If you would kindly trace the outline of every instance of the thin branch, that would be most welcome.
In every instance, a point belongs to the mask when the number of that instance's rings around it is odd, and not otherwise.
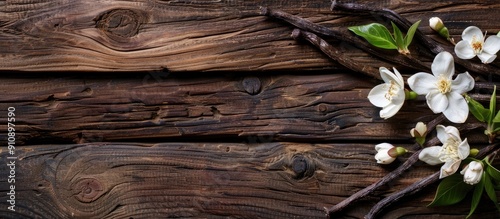
[[[357,192],[341,202],[332,207],[327,209],[327,215],[330,216],[336,213],[341,211],[351,204],[368,195],[374,191],[378,188],[390,182],[399,176],[415,164],[419,160],[418,156],[421,150],[418,150],[407,159],[403,164],[393,171],[375,183]],[[441,115],[437,117],[433,120],[427,124],[429,130],[433,130],[437,125],[443,122],[445,117],[441,113]],[[426,145],[435,145],[438,141],[437,137],[435,137],[428,141]],[[420,148],[420,145],[416,144],[412,145],[412,150]]]
[[[345,42],[352,46],[356,47],[374,56],[390,62],[413,68],[418,70],[425,71],[430,70],[430,66],[416,59],[397,53],[393,53],[386,50],[377,49],[367,42],[356,37],[352,34],[346,34],[342,32],[330,29],[320,25],[316,24],[297,16],[278,10],[265,7],[261,7],[261,14],[284,21],[302,30],[310,32],[324,36],[331,37],[336,40]]]
[[[331,45],[321,38],[313,33],[305,31],[298,29],[294,29],[291,36],[295,39],[301,38],[306,40],[321,50],[325,54],[332,59],[336,61],[340,64],[354,71],[359,72],[381,79],[380,77],[379,70],[373,67],[369,66],[360,65],[352,61],[349,57],[345,55],[346,53],[335,47]]]
[[[411,22],[397,13],[389,9],[379,9],[360,4],[354,3],[340,3],[336,0],[332,1],[331,10],[339,10],[358,15],[362,14],[369,15],[374,15],[381,16],[407,29],[412,25]],[[481,64],[474,63],[470,61],[461,59],[456,56],[452,48],[445,48],[438,43],[428,37],[419,30],[415,31],[415,37],[419,39],[423,45],[435,54],[445,51],[450,52],[454,57],[455,62],[470,71],[483,75],[487,76],[492,73],[495,74],[500,75],[498,69],[493,66],[489,65]]]
[[[374,218],[384,209],[388,207],[402,198],[406,196],[414,194],[422,190],[422,189],[439,180],[439,176],[440,172],[439,171],[407,187],[402,190],[391,195],[381,200],[375,205],[374,205],[370,211],[365,217],[365,219],[370,219]],[[492,144],[480,150],[476,158],[482,159],[488,155],[496,152],[500,144],[496,143],[497,144]]]

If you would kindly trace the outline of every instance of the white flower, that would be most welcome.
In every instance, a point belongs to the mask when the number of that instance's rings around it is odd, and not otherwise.
[[[427,73],[421,72],[415,74],[408,79],[408,84],[413,91],[420,95],[426,95],[427,104],[434,113],[443,113],[451,122],[458,123],[463,123],[467,119],[469,111],[468,106],[462,94],[473,89],[474,85],[474,80],[467,72],[460,74],[452,81],[452,77],[455,71],[453,56],[447,52],[440,52],[435,58],[431,66],[431,68],[433,75]]]
[[[437,136],[439,140],[443,143],[443,146],[433,146],[425,148],[421,151],[419,155],[419,159],[425,162],[430,165],[444,164],[441,168],[440,174],[440,178],[443,178],[447,176],[451,175],[457,171],[462,160],[468,157],[470,152],[470,147],[467,141],[467,139],[461,140],[460,135],[458,129],[452,126],[448,126],[438,125],[436,128],[437,132]]]
[[[403,104],[405,99],[404,85],[404,81],[400,73],[394,68],[394,74],[385,67],[380,67],[379,69],[381,77],[385,83],[376,86],[369,92],[368,97],[369,101],[375,106],[384,108],[380,112],[380,117],[385,119],[389,118],[393,116],[399,111]]]
[[[410,132],[411,136],[414,137],[421,138],[426,136],[427,132],[427,126],[422,122],[418,122],[416,125],[416,127],[411,129]]]
[[[473,161],[472,161],[460,172],[463,176],[464,174],[464,182],[468,184],[473,185],[479,183],[482,177],[483,171],[483,166],[481,162]]]
[[[497,57],[496,54],[500,49],[500,37],[494,35],[487,38],[485,42],[484,38],[485,38],[479,28],[474,26],[469,26],[463,31],[462,36],[463,40],[457,43],[455,47],[455,52],[458,57],[462,59],[470,59],[476,56],[485,64],[490,63]]]
[[[397,156],[392,157],[392,156],[389,155],[389,152],[392,148],[394,151],[395,147],[394,146],[388,143],[382,143],[375,146],[377,153],[375,156],[375,158],[379,164],[389,164],[393,162],[396,158]]]
[[[443,28],[444,28],[444,25],[442,20],[438,17],[433,17],[429,19],[429,26],[434,30],[438,32]]]

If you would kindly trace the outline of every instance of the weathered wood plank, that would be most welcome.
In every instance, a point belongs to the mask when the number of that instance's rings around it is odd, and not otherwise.
[[[85,142],[131,140],[137,141],[165,139],[193,138],[211,140],[259,142],[277,141],[351,141],[358,142],[362,140],[410,140],[409,130],[419,121],[427,122],[436,117],[428,108],[424,100],[406,102],[399,114],[388,120],[381,119],[378,115],[380,109],[371,105],[366,97],[370,89],[380,82],[354,73],[324,74],[315,74],[308,72],[303,75],[260,75],[213,77],[182,77],[160,73],[125,75],[95,78],[91,76],[80,75],[76,77],[50,77],[43,79],[26,77],[20,78],[5,78],[0,88],[4,94],[0,96],[0,109],[16,107],[16,135],[18,144],[45,142]],[[7,139],[7,128],[0,128],[0,137]],[[7,113],[2,113],[0,119],[6,121]],[[481,134],[479,141],[485,143],[486,137]],[[469,123],[474,124],[473,117]],[[6,127],[5,122],[0,127]]]
[[[225,218],[229,216],[235,218],[324,218],[324,207],[333,205],[358,190],[376,181],[396,166],[383,166],[375,164],[373,145],[361,144],[326,144],[280,143],[251,144],[237,143],[173,143],[151,144],[117,143],[99,143],[78,145],[35,145],[16,148],[15,190],[16,213],[6,210],[9,204],[5,201],[0,202],[0,213],[3,218],[34,217],[51,218],[161,218],[170,217]],[[433,197],[435,186],[387,210],[382,218],[419,218],[415,215],[424,215],[428,218],[463,218],[468,212],[468,202],[452,208],[426,208]],[[401,178],[355,207],[347,210],[343,218],[361,218],[375,201],[414,182],[439,168],[425,165],[413,168]],[[494,218],[499,216],[492,203],[484,202],[477,211],[476,218]],[[3,176],[0,178],[1,200],[8,199],[6,189],[10,185]],[[0,165],[1,176],[9,175],[9,167]],[[2,160],[6,160],[7,153],[2,150]]]
[[[166,1],[160,0],[97,1],[67,0],[45,0],[35,1],[14,0],[0,2],[0,53],[1,59],[0,70],[58,71],[136,71],[166,69],[173,71],[256,70],[289,69],[312,69],[339,68],[338,64],[330,61],[318,51],[305,43],[297,42],[290,37],[291,27],[260,15],[259,6],[266,6],[286,11],[333,28],[374,21],[378,18],[347,16],[340,13],[334,14],[329,9],[331,1],[315,0],[300,1],[224,0],[213,1],[199,0]],[[497,16],[500,5],[497,0],[455,1],[435,1],[429,0],[407,1],[367,1],[356,1],[369,4],[374,7],[385,7],[395,10],[412,21],[423,20],[420,30],[429,35],[435,35],[427,26],[428,18],[438,15],[446,21],[452,35],[459,36],[464,28],[470,25],[475,25],[490,33],[498,32],[500,27],[490,20]],[[353,61],[376,67],[380,67],[380,61],[354,48],[349,48],[348,52],[352,54]],[[429,60],[425,57],[416,57],[422,60]]]

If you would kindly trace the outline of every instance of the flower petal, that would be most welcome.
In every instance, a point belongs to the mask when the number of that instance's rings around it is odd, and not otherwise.
[[[441,146],[433,146],[422,149],[422,150],[419,154],[419,160],[420,160],[430,165],[435,165],[443,163],[439,158],[439,154],[442,148]]]
[[[446,131],[446,127],[442,125],[437,125],[436,127],[437,137],[440,141],[440,142],[444,144],[445,143],[446,143],[449,137],[448,133]]]
[[[497,53],[500,49],[500,37],[494,35],[487,38],[483,45],[483,52],[486,52],[493,55]]]
[[[375,155],[375,159],[377,160],[377,163],[382,164],[389,164],[393,162],[396,158],[391,157],[387,152],[388,151],[381,151]]]
[[[483,42],[484,39],[482,31],[477,27],[475,26],[469,26],[463,31],[462,35],[462,39],[466,41],[470,44],[472,41],[475,36],[475,40],[482,42]]]
[[[462,59],[471,59],[476,56],[476,55],[469,42],[462,40],[456,44],[454,50],[457,56]]]
[[[385,83],[390,83],[390,81],[393,81],[398,82],[399,80],[399,78],[394,74],[396,73],[391,72],[391,71],[384,67],[380,67],[379,70],[381,77]]]
[[[434,91],[436,92],[431,92],[426,95],[427,103],[430,109],[435,113],[440,113],[447,109],[449,104],[447,96],[443,94],[438,91]]]
[[[377,152],[383,149],[388,150],[394,147],[392,144],[386,143],[381,143],[376,145],[375,144],[375,149]]]
[[[376,86],[369,92],[368,97],[369,101],[374,105],[378,107],[384,107],[390,104],[391,103],[389,99],[387,98],[386,97],[388,90],[389,86],[386,84],[381,84]]]
[[[463,160],[469,156],[470,152],[470,147],[467,141],[467,138],[459,144],[458,149],[458,154],[460,159]]]
[[[434,59],[432,64],[431,67],[432,72],[435,77],[439,77],[441,75],[445,77],[446,78],[451,79],[455,71],[454,62],[453,56],[448,52],[440,52]]]
[[[462,94],[469,91],[473,89],[475,84],[473,77],[467,72],[459,74],[458,75],[452,82],[451,91],[451,92],[455,92],[461,94]]]
[[[408,83],[411,89],[415,92],[420,95],[425,95],[434,90],[437,90],[436,85],[436,78],[432,75],[428,73],[420,72],[413,75],[409,78],[408,79]]]
[[[393,67],[394,74],[396,75],[399,80],[396,80],[396,83],[402,88],[404,88],[404,80],[402,76],[397,69]]]
[[[400,104],[390,104],[384,107],[383,108],[380,112],[379,114],[381,118],[386,119],[387,119],[395,115],[401,108],[403,104],[402,103]]]
[[[455,173],[458,169],[460,165],[461,161],[462,160],[455,160],[457,161],[447,162],[441,167],[440,175],[440,179],[446,177]]]
[[[478,56],[478,58],[483,62],[481,63],[487,64],[493,62],[496,58],[498,56],[490,54],[484,51],[476,56]]]
[[[462,141],[460,135],[459,131],[456,127],[452,126],[448,126],[444,127],[444,132],[446,133],[447,137],[447,139],[451,138],[455,141],[460,142]],[[444,143],[443,141],[442,143]]]
[[[448,95],[448,99],[449,103],[447,108],[443,111],[443,113],[448,120],[454,123],[464,123],[466,120],[468,116],[469,110],[468,106],[464,98],[459,94],[455,92],[450,92]]]

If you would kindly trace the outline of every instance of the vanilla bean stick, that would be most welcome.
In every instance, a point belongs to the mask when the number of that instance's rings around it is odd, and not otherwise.
[[[414,194],[422,190],[422,189],[439,180],[439,176],[440,172],[439,171],[409,186],[404,189],[389,196],[381,200],[375,205],[374,205],[370,211],[365,217],[365,219],[370,219],[374,218],[384,209],[388,207],[402,198],[406,196]],[[481,159],[485,158],[489,154],[495,153],[498,148],[500,144],[496,143],[498,144],[493,144],[486,147],[480,150],[476,158]]]
[[[435,54],[445,51],[450,52],[454,57],[455,62],[470,71],[483,75],[495,74],[500,75],[500,71],[492,65],[479,64],[466,60],[458,58],[455,54],[452,47],[443,47],[438,43],[428,37],[419,30],[415,31],[415,37],[419,39],[422,44]],[[358,15],[360,14],[373,15],[381,16],[403,27],[407,30],[412,24],[411,22],[401,16],[397,13],[389,9],[379,9],[355,3],[340,3],[336,0],[332,1],[331,10],[339,10]]]
[[[383,59],[387,61],[423,71],[427,71],[430,70],[430,66],[410,57],[404,55],[398,54],[394,54],[390,52],[375,48],[367,42],[358,38],[351,34],[346,34],[342,32],[330,29],[320,25],[316,24],[304,19],[279,10],[272,9],[265,7],[261,7],[261,14],[277,19],[282,20],[302,30],[321,35],[331,37],[336,40],[346,42],[353,46],[358,48],[376,57]]]
[[[406,162],[405,162],[395,170],[388,174],[377,182],[357,192],[341,202],[332,207],[327,209],[327,215],[330,216],[344,209],[351,204],[356,201],[368,195],[374,191],[379,187],[384,185],[398,177],[407,170],[411,167],[419,160],[418,155],[421,150],[418,150],[408,158]],[[429,131],[433,130],[437,125],[443,122],[445,117],[441,114],[433,120],[427,124]],[[435,137],[428,141],[426,145],[433,145],[437,144],[439,140]],[[412,150],[419,149],[421,145],[415,144],[412,146]]]
[[[299,30],[301,29],[294,29],[291,36],[295,39],[301,38],[306,40],[321,50],[325,54],[332,59],[336,61],[340,64],[354,71],[363,73],[376,78],[381,79],[379,72],[379,70],[370,66],[364,66],[360,65],[355,62],[353,62],[350,58],[346,56],[344,52],[333,46],[315,34],[310,32]]]
[[[369,186],[368,186],[352,195],[348,198],[328,209],[327,210],[327,215],[330,217],[337,212],[341,211],[347,207],[352,203],[368,195],[374,191],[379,187],[384,185],[398,177],[405,171],[415,164],[419,160],[418,155],[421,150],[420,150],[411,155],[410,158],[396,169],[387,175],[377,182]]]

